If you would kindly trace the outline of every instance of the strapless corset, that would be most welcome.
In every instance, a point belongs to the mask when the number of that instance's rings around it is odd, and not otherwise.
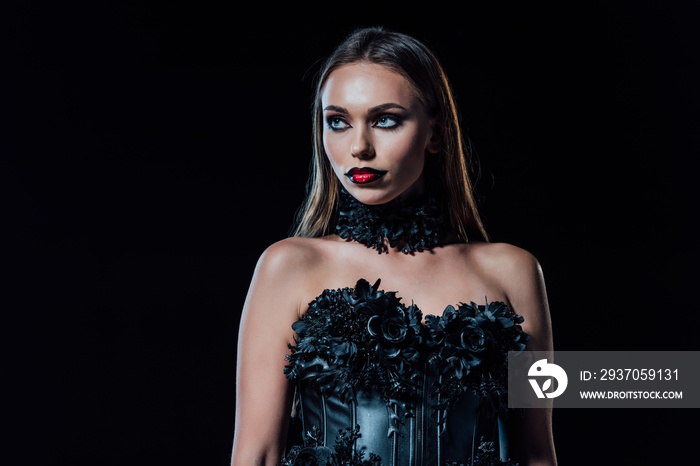
[[[360,279],[354,288],[326,290],[310,304],[307,313],[293,325],[297,337],[284,372],[290,380],[296,381],[304,444],[290,449],[283,465],[392,465],[425,466],[462,465],[466,466],[508,464],[515,458],[509,433],[518,420],[518,413],[507,409],[507,352],[524,350],[528,338],[519,325],[524,320],[501,302],[472,303],[447,306],[442,316],[424,315],[415,305],[405,306],[395,293],[379,290],[379,280],[372,286]]]

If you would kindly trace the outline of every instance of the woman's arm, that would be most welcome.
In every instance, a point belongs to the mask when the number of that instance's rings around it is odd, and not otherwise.
[[[553,349],[551,322],[544,279],[541,267],[536,258],[526,251],[511,246],[508,250],[507,259],[503,266],[505,286],[513,311],[524,317],[523,329],[530,337],[526,350],[531,351],[546,351],[551,353]],[[529,408],[524,410],[525,425],[523,430],[525,437],[523,443],[527,449],[527,465],[557,465],[552,429],[552,408]]]
[[[232,460],[232,466],[267,465],[278,465],[283,455],[291,407],[292,391],[283,371],[289,343],[293,342],[292,324],[300,315],[300,295],[304,254],[297,241],[285,240],[267,249],[258,262],[245,302],[241,319],[238,344],[237,368],[236,416]]]

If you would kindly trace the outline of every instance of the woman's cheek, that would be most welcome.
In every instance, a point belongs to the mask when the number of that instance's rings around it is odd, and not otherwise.
[[[386,133],[384,139],[386,147],[394,153],[395,157],[401,158],[414,156],[417,153],[423,154],[424,150],[424,145],[426,137],[424,133],[417,128],[412,126],[407,126],[396,132]]]
[[[410,170],[412,165],[416,164],[415,169],[422,170],[422,163],[424,155],[424,148],[421,143],[421,138],[417,137],[411,138],[398,138],[393,141],[387,141],[386,147],[390,154],[391,159]]]
[[[336,138],[324,136],[324,149],[333,167],[336,168],[340,159],[339,154],[339,143]]]

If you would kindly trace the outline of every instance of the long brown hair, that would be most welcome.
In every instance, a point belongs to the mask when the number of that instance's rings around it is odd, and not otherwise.
[[[488,237],[478,213],[468,169],[467,158],[472,156],[467,149],[464,137],[460,128],[458,114],[450,85],[442,67],[433,53],[422,43],[410,36],[376,27],[370,27],[357,30],[347,37],[325,61],[316,79],[313,107],[313,153],[305,201],[297,213],[294,236],[317,237],[330,234],[337,209],[340,184],[332,169],[323,146],[323,120],[321,104],[321,94],[327,78],[335,69],[351,63],[366,62],[382,65],[400,74],[414,86],[429,115],[437,117],[442,145],[440,153],[427,157],[425,166],[426,190],[430,192],[447,203],[452,228],[463,242],[472,239],[488,241]]]

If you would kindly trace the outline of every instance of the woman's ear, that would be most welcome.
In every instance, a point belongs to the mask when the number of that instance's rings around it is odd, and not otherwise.
[[[434,154],[439,153],[442,147],[442,130],[440,122],[436,117],[435,119],[431,120],[431,135],[426,148],[427,151]]]

